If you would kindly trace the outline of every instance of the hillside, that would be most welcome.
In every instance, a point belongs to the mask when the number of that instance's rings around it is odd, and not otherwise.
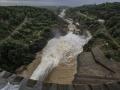
[[[22,65],[24,65],[28,64],[34,59],[35,55],[35,53],[43,48],[49,39],[53,37],[52,30],[53,27],[57,27],[60,26],[61,22],[64,23],[58,19],[57,15],[55,15],[52,11],[45,9],[41,8],[27,7],[0,7],[0,68],[13,72],[16,69]]]
[[[23,6],[19,7],[13,6],[15,7],[0,7],[0,68],[2,68],[11,72],[13,72],[18,68],[23,65],[27,65],[33,61],[31,60],[34,60],[36,53],[37,52],[43,49],[49,39],[53,37],[53,33],[52,29],[56,28],[62,30],[63,24],[65,27],[65,22],[58,18],[56,14],[60,13],[61,7],[56,7],[58,8],[50,7],[52,8],[46,7],[27,7]],[[68,18],[72,18],[75,22],[79,22],[81,24],[77,27],[84,33],[84,30],[88,30],[92,33],[93,37],[91,41],[84,47],[84,51],[90,51],[92,47],[100,47],[101,49],[104,53],[109,59],[113,59],[117,61],[119,61],[120,55],[120,3],[115,2],[117,3],[108,3],[96,5],[83,5],[85,6],[71,8],[67,8],[66,17]],[[105,21],[105,23],[101,23],[100,24],[99,19]]]
[[[105,54],[109,59],[113,59],[117,61],[120,61],[119,58],[120,60],[120,3],[116,2],[114,3],[107,3],[96,5],[86,5],[79,7],[71,8],[67,10],[67,17],[73,18],[73,19],[81,24],[80,27],[81,30],[85,30],[84,29],[88,30],[93,34],[93,38],[85,48],[86,51],[88,51],[93,47],[99,47],[103,50]],[[100,24],[99,20],[106,21]]]

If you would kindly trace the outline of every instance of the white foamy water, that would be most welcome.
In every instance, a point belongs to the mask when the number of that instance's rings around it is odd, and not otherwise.
[[[67,9],[63,9],[61,13],[58,15],[60,18],[64,18],[66,10]]]
[[[20,85],[13,85],[8,82],[6,86],[1,89],[0,90],[19,90]]]
[[[91,34],[87,31],[87,36],[81,35],[72,34],[74,33],[70,30],[72,26],[72,29],[76,29],[76,26],[70,21],[72,20],[69,20],[67,21],[69,25],[73,25],[69,28],[68,28],[69,30],[68,34],[64,36],[58,37],[60,38],[55,38],[51,39],[43,50],[41,62],[33,73],[31,77],[31,79],[36,80],[38,80],[43,81],[51,70],[57,66],[59,65],[57,64],[69,62],[69,58],[72,57],[76,57],[79,53],[83,52],[83,46],[92,38]],[[65,9],[64,9],[59,16],[59,17],[63,18],[64,20],[68,20],[66,19],[64,19],[64,15],[65,17]]]
[[[83,51],[83,47],[91,38],[91,37],[90,33],[86,32],[88,33],[88,37],[83,36],[79,36],[74,34],[71,32],[69,32],[66,36],[62,36],[58,38],[55,38],[49,41],[45,48],[43,50],[42,58],[41,63],[36,69],[33,73],[33,76],[32,74],[31,79],[38,80],[44,80],[44,79],[48,73],[60,63],[62,63],[66,61],[67,59],[68,61],[68,58],[72,56],[74,57]]]

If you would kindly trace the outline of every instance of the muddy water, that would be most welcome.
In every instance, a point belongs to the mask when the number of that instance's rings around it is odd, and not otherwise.
[[[76,73],[76,58],[75,58],[77,54],[81,53],[83,51],[83,47],[91,38],[91,34],[88,32],[87,31],[88,37],[86,37],[83,35],[80,36],[78,35],[73,34],[72,31],[76,30],[76,26],[74,25],[72,20],[66,19],[64,19],[64,14],[65,16],[65,10],[63,10],[60,15],[61,19],[62,18],[69,24],[68,27],[69,31],[67,35],[59,38],[55,38],[49,41],[45,49],[43,49],[42,54],[39,52],[37,53],[36,58],[31,64],[26,67],[23,71],[19,72],[19,75],[36,80],[40,80],[40,79],[45,81],[46,82],[52,83],[65,84],[71,84],[74,78],[74,74]],[[51,69],[49,74],[49,70],[50,69]],[[48,77],[45,77],[46,76]]]
[[[71,84],[74,78],[74,74],[76,73],[76,60],[75,59],[77,58],[72,57],[72,59],[71,57],[69,61],[71,62],[66,63],[62,63],[57,66],[57,67],[53,69],[51,73],[50,72],[48,76],[45,80],[45,82],[51,83],[66,84]],[[23,71],[19,72],[18,73],[19,76],[24,76],[22,77],[30,78],[30,77],[35,69],[36,69],[39,64],[40,64],[41,60],[41,52],[38,52],[36,56],[36,57],[35,61],[34,59],[32,63],[27,66],[26,67]]]
[[[76,62],[75,58],[71,58],[73,59],[67,64],[69,65],[64,64],[60,64],[55,68],[54,68],[50,74],[48,76],[45,81],[45,82],[52,83],[50,82],[54,83],[65,84],[72,84],[73,78],[74,80],[74,75],[76,72]]]

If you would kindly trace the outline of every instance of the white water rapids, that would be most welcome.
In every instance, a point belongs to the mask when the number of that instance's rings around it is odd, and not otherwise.
[[[0,90],[19,90],[20,85],[13,85],[8,82],[6,86],[1,89]]]
[[[47,76],[50,71],[61,63],[66,63],[67,66],[67,63],[71,57],[76,57],[79,53],[83,52],[83,46],[92,38],[91,34],[87,31],[87,36],[83,35],[79,35],[73,34],[72,30],[77,28],[76,27],[75,25],[74,25],[72,20],[68,19],[66,19],[64,18],[65,14],[65,9],[60,13],[59,17],[63,19],[69,24],[68,27],[69,31],[67,35],[63,36],[61,36],[58,38],[54,37],[56,38],[51,39],[43,50],[41,63],[40,63],[36,69],[33,73],[30,79],[43,81]],[[19,90],[20,85],[13,85],[8,82],[6,86],[1,89],[0,90]]]
[[[73,34],[72,30],[77,28],[76,27],[75,25],[74,25],[72,20],[68,19],[66,19],[64,18],[65,14],[65,10],[64,10],[60,13],[59,17],[63,19],[69,24],[68,27],[69,31],[67,35],[63,36],[61,36],[58,38],[54,37],[56,38],[51,39],[43,50],[41,63],[40,63],[36,69],[33,73],[30,79],[43,81],[47,76],[50,71],[61,63],[66,63],[66,66],[67,64],[68,66],[67,61],[68,63],[71,57],[76,57],[79,53],[83,52],[83,46],[92,38],[91,34],[87,31],[87,36],[83,35],[79,35]],[[6,86],[1,89],[0,90],[19,90],[20,86],[21,85],[13,85],[8,82],[6,85]]]
[[[43,81],[51,70],[57,66],[58,66],[58,64],[62,63],[69,62],[69,58],[77,56],[79,53],[83,52],[83,46],[92,38],[91,34],[87,31],[87,36],[81,35],[77,35],[72,33],[74,32],[71,32],[70,28],[76,29],[76,26],[70,21],[72,20],[64,19],[65,13],[65,9],[60,13],[59,17],[63,19],[68,22],[69,25],[73,25],[69,28],[68,29],[70,30],[67,35],[59,37],[60,38],[54,38],[49,41],[48,42],[46,46],[43,50],[41,62],[33,73],[30,79]]]

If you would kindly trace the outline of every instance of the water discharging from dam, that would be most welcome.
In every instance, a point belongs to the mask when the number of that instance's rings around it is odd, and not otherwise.
[[[8,82],[6,86],[1,89],[0,90],[19,90],[20,85],[13,85]]]
[[[83,46],[91,39],[91,35],[87,30],[87,36],[83,35],[78,35],[74,34],[70,29],[72,28],[72,29],[76,29],[76,26],[71,22],[73,21],[64,18],[65,14],[65,9],[60,13],[59,17],[63,19],[67,22],[68,22],[68,26],[72,25],[71,26],[70,28],[68,28],[70,31],[69,30],[68,34],[64,36],[60,36],[59,38],[54,38],[49,41],[48,42],[46,46],[43,50],[41,62],[33,73],[31,77],[30,78],[30,79],[43,81],[47,76],[49,72],[53,71],[51,70],[53,69],[61,63],[65,63],[69,62],[69,61],[71,57],[75,57],[80,53],[83,51]]]
[[[91,34],[87,31],[87,36],[83,35],[77,35],[72,32],[72,29],[76,29],[76,26],[74,25],[72,20],[68,19],[66,19],[64,18],[65,14],[65,9],[60,13],[59,17],[63,19],[68,23],[68,27],[69,31],[67,35],[58,37],[56,39],[56,37],[50,40],[44,49],[43,48],[42,54],[42,58],[41,62],[35,70],[30,78],[30,79],[43,81],[47,76],[50,71],[51,73],[52,69],[53,69],[59,65],[59,64],[64,63],[66,65],[72,65],[70,64],[69,63],[72,57],[76,57],[77,55],[83,51],[83,46],[92,38]],[[6,86],[1,89],[0,90],[19,90],[20,85],[13,85],[8,82],[6,85]]]

